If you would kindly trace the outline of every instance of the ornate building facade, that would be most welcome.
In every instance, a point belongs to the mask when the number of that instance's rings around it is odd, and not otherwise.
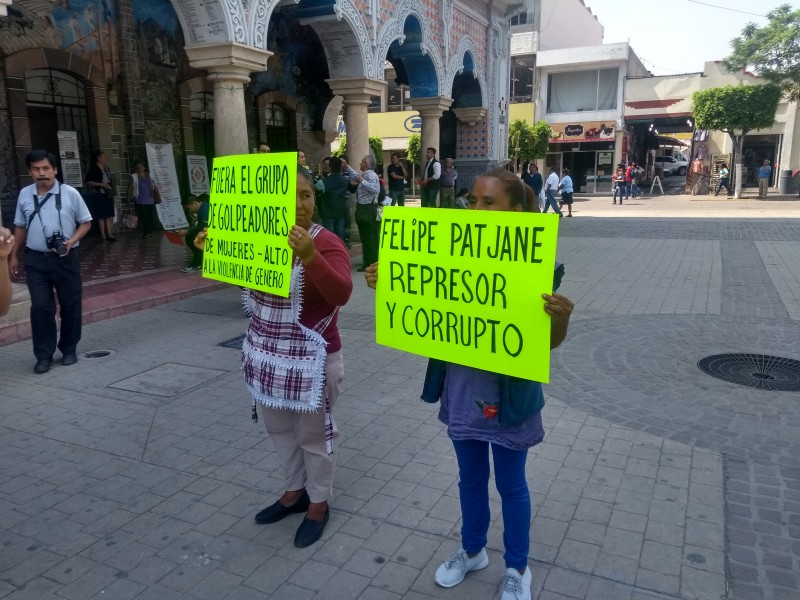
[[[422,145],[439,148],[441,118],[456,122],[455,152],[464,181],[506,159],[506,119],[509,97],[509,18],[528,7],[522,1],[442,0],[37,0],[14,0],[0,20],[0,199],[7,222],[19,189],[30,182],[23,158],[33,148],[58,149],[58,132],[74,132],[84,170],[94,149],[105,151],[116,174],[130,173],[135,161],[145,159],[144,143],[172,143],[181,184],[186,184],[185,154],[214,156],[248,152],[265,142],[275,151],[304,150],[312,164],[327,154],[341,113],[348,131],[348,151],[354,162],[369,152],[368,107],[385,87],[384,72],[389,63],[397,80],[408,90],[408,103],[420,113]],[[116,182],[122,191],[127,180],[124,175]]]

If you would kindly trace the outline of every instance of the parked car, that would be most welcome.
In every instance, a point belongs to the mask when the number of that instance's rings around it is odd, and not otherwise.
[[[687,160],[683,158],[677,158],[674,156],[661,156],[659,157],[655,157],[654,161],[656,166],[660,166],[663,168],[664,176],[676,175],[685,176],[687,173],[689,164]]]

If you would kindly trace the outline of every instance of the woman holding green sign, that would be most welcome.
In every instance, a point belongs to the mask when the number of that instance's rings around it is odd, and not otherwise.
[[[504,557],[506,570],[501,588],[500,600],[530,600],[532,577],[528,562],[531,503],[525,473],[528,450],[542,441],[544,436],[541,414],[545,399],[539,383],[432,359],[428,365],[422,396],[425,402],[440,402],[439,418],[446,426],[455,450],[459,468],[459,485],[462,516],[462,547],[445,561],[436,571],[435,580],[438,585],[448,588],[460,584],[468,572],[487,568],[489,559],[485,549],[491,516],[488,489],[490,474],[489,453],[493,456],[496,485],[501,497],[504,526]],[[468,209],[480,210],[524,211],[527,207],[538,212],[532,190],[505,169],[497,169],[478,178],[471,191]],[[555,294],[543,294],[543,308],[551,317],[551,348],[557,348],[565,339],[573,304],[567,297]],[[375,289],[378,276],[378,263],[368,268],[365,274],[368,285]],[[556,269],[554,289],[559,286],[562,269]],[[531,298],[531,308],[537,311],[535,299]]]
[[[253,419],[257,420],[259,404],[266,428],[283,463],[285,478],[285,490],[280,499],[257,514],[254,519],[260,524],[275,523],[294,513],[307,513],[295,535],[295,545],[302,548],[314,544],[321,536],[329,519],[334,465],[334,444],[339,435],[331,412],[338,397],[343,377],[342,345],[337,326],[338,309],[349,301],[352,290],[351,269],[348,251],[341,240],[333,233],[312,222],[315,204],[313,181],[305,169],[301,166],[297,167],[296,222],[289,232],[288,243],[294,256],[289,299],[258,291],[245,291],[245,304],[251,317],[243,347],[242,367],[247,385],[253,397]],[[197,235],[195,244],[202,248],[204,231]]]

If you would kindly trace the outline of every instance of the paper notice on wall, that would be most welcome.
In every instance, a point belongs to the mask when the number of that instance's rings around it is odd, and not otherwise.
[[[197,195],[208,194],[210,190],[209,185],[209,175],[206,157],[201,155],[187,155],[187,160],[190,190],[190,194]]]
[[[160,144],[146,143],[146,151],[151,177],[159,191],[162,203],[156,205],[157,215],[165,231],[189,227],[181,202],[180,191],[173,153],[172,144]]]
[[[57,134],[61,172],[62,177],[65,184],[75,187],[82,187],[83,183],[79,153],[77,132],[73,131],[58,131]]]

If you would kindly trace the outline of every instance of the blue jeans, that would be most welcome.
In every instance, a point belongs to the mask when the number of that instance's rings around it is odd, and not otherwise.
[[[397,205],[404,206],[405,200],[405,190],[390,190],[389,195],[392,201],[391,205],[393,206]]]
[[[504,557],[506,568],[522,569],[527,568],[531,520],[531,502],[525,474],[527,450],[511,450],[495,444],[491,444],[494,466],[496,486],[501,497],[504,528]],[[472,440],[464,441],[453,441],[459,467],[459,494],[462,513],[462,546],[468,554],[476,554],[487,545],[487,536],[491,518],[490,511],[488,485],[490,476],[489,453],[490,443]]]
[[[619,193],[620,204],[623,199],[623,193],[626,192],[626,186],[623,184],[616,184],[613,191],[613,199],[615,203]],[[627,194],[625,194],[625,199],[627,199]]]
[[[542,212],[544,213],[548,212],[549,207],[552,206],[555,213],[561,215],[563,214],[559,208],[558,203],[556,199],[555,190],[551,190],[546,193],[545,205]]]
[[[432,187],[432,183],[431,185],[422,187],[420,194],[421,203],[421,207],[426,208],[424,207],[437,208],[437,199],[439,192],[439,187]]]
[[[326,229],[334,233],[344,242],[345,240],[345,234],[347,217],[343,217],[339,218],[322,218],[322,226]]]

